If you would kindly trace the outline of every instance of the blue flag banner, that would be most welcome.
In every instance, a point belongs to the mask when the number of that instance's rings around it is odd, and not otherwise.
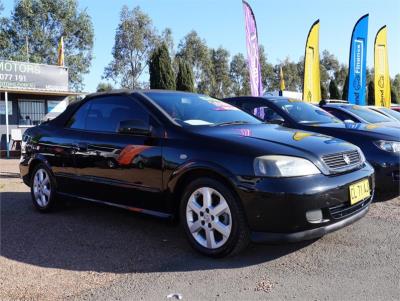
[[[366,66],[367,48],[368,26],[368,19],[370,15],[366,14],[358,20],[354,27],[351,39],[350,53],[349,60],[349,66],[348,99],[349,103],[360,105],[366,105]]]

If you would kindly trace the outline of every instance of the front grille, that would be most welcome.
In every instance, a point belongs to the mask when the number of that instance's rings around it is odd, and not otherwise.
[[[353,214],[362,209],[366,206],[371,202],[372,198],[370,195],[368,198],[353,205],[350,205],[350,202],[343,203],[339,205],[332,207],[329,208],[330,215],[331,215],[333,219],[342,219]]]
[[[338,153],[326,155],[322,156],[322,158],[323,162],[327,165],[329,169],[335,171],[339,171],[348,170],[362,163],[362,159],[360,153],[356,150],[352,150],[354,151],[349,151]]]

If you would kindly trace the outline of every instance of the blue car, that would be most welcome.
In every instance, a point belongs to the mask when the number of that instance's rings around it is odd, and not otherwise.
[[[394,121],[400,122],[400,112],[394,110],[389,108],[383,107],[373,106],[369,106],[368,108],[385,116],[392,119]]]
[[[375,168],[376,187],[379,197],[389,195],[398,195],[400,191],[400,128],[390,127],[384,126],[385,122],[368,123],[343,122],[328,112],[315,105],[296,100],[293,100],[282,97],[246,97],[225,98],[224,101],[236,106],[241,109],[257,116],[267,123],[279,124],[286,127],[300,130],[293,140],[304,139],[309,135],[300,131],[309,131],[327,135],[344,140],[356,145],[361,148],[367,160]],[[382,116],[381,120],[385,120],[385,116]],[[339,162],[331,162],[335,164]]]
[[[377,124],[384,126],[391,127],[396,127],[400,128],[400,123],[392,118],[384,115],[373,110],[365,106],[361,106],[347,103],[329,103],[321,102],[320,105],[325,111],[327,111],[339,119],[345,122],[354,123]]]

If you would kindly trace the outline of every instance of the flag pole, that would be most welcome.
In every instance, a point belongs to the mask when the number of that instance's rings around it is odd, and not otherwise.
[[[10,156],[9,145],[9,127],[8,110],[8,93],[9,92],[5,91],[5,111],[6,129],[6,146],[7,158],[11,157]]]
[[[29,43],[28,36],[26,36],[26,52],[27,62],[29,62]]]

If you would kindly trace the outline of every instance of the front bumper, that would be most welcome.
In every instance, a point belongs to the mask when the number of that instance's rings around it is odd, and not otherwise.
[[[348,225],[365,215],[373,198],[375,186],[374,169],[367,163],[363,168],[349,173],[333,176],[316,175],[312,176],[281,179],[277,178],[249,179],[241,179],[238,192],[243,204],[249,226],[252,232],[254,241],[297,241],[315,238]],[[349,186],[363,179],[368,179],[371,190],[371,197],[350,206]],[[320,210],[323,218],[318,222],[310,222],[306,216],[306,212]]]
[[[369,209],[369,205],[372,199],[368,199],[363,205],[361,209],[354,214],[335,223],[330,224],[321,227],[303,231],[292,233],[279,233],[257,232],[253,231],[251,238],[253,242],[276,242],[289,243],[302,241],[306,240],[310,240],[324,236],[324,235],[342,228],[347,226],[355,222],[365,216]]]
[[[399,163],[400,158],[399,157],[394,160],[388,160],[371,162],[375,170],[375,175],[376,189],[378,194],[383,194],[387,193],[389,194],[400,195],[400,161]]]
[[[25,184],[28,186],[30,186],[30,178],[29,169],[30,159],[23,155],[22,155],[20,159],[20,160],[19,164],[20,176]]]

